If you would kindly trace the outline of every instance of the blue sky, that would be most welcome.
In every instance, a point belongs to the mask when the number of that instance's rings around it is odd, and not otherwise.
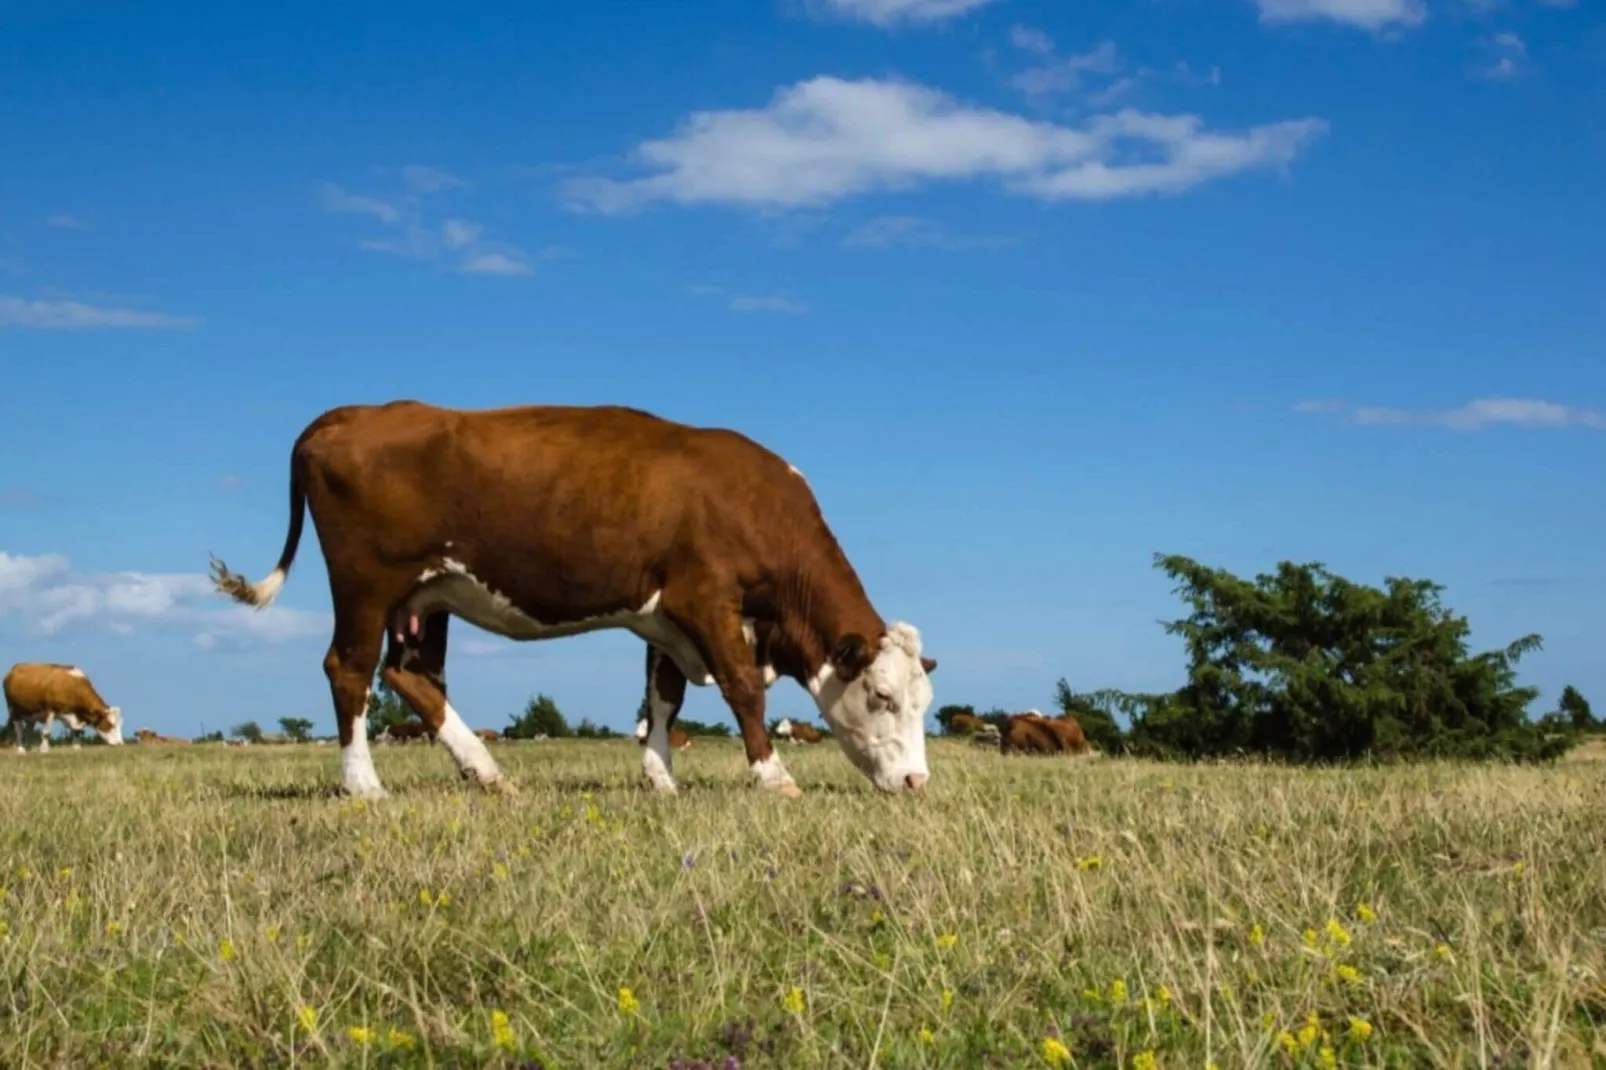
[[[1526,0],[1227,0],[1215,3],[1054,3],[1041,0],[820,0],[542,5],[117,6],[14,2],[0,12],[0,427],[0,659],[80,663],[133,725],[180,733],[301,715],[333,729],[321,659],[328,640],[327,581],[311,530],[280,604],[256,615],[210,594],[203,577],[209,550],[254,577],[270,570],[284,535],[287,453],[300,428],[329,406],[410,396],[450,405],[615,401],[752,434],[803,468],[883,615],[916,622],[938,661],[937,702],[1046,708],[1059,675],[1079,686],[1157,689],[1181,682],[1182,652],[1156,623],[1181,613],[1150,555],[1176,551],[1249,574],[1291,557],[1373,583],[1392,573],[1436,578],[1486,646],[1538,630],[1547,648],[1525,664],[1546,709],[1567,681],[1606,701],[1600,477],[1606,457],[1606,191],[1606,23],[1588,5]],[[552,694],[569,714],[628,729],[641,692],[639,641],[621,634],[515,646],[457,623],[448,675],[469,723],[497,727],[535,690]],[[772,690],[771,714],[811,714],[801,689]],[[712,689],[694,692],[687,715],[730,721]]]

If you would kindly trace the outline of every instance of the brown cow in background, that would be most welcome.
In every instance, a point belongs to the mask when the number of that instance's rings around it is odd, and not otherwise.
[[[1000,739],[1000,753],[1049,754],[1085,754],[1090,748],[1079,722],[1067,713],[1053,718],[1045,717],[1035,709],[1024,713],[1009,716]]]

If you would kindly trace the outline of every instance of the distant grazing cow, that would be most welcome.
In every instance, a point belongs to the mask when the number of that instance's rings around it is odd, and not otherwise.
[[[795,743],[817,744],[824,738],[820,731],[806,722],[783,719],[777,724],[775,733],[778,737],[792,740]]]
[[[1000,735],[1000,749],[1002,753],[1053,754],[1065,753],[1082,754],[1090,749],[1079,722],[1069,715],[1047,718],[1034,710],[1023,714],[1011,715]]]
[[[692,738],[689,734],[680,729],[671,727],[668,733],[668,742],[671,750],[681,750],[691,747],[693,743]],[[644,746],[648,743],[649,731],[648,722],[645,718],[637,722],[635,737],[639,744]]]
[[[493,729],[475,729],[475,735],[479,738],[487,742],[491,742],[498,741],[501,737],[499,733]]]
[[[343,790],[361,796],[383,796],[363,728],[372,677],[383,652],[383,677],[446,745],[462,774],[488,789],[514,791],[483,743],[469,730],[445,696],[447,625],[452,614],[501,636],[528,642],[622,627],[645,641],[649,733],[642,770],[658,791],[674,793],[668,727],[683,703],[687,683],[717,686],[739,724],[751,775],[760,787],[786,795],[801,794],[764,732],[765,690],[782,675],[807,688],[847,757],[882,791],[921,790],[928,780],[924,727],[935,666],[913,625],[886,621],[872,604],[801,474],[777,455],[732,430],[687,426],[627,407],[526,406],[460,411],[409,400],[329,409],[303,429],[290,454],[290,524],[276,568],[254,584],[212,558],[216,588],[243,604],[266,607],[286,583],[310,508],[333,591],[334,636],[324,660],[340,732]],[[877,429],[864,448],[906,449]],[[919,465],[900,454],[900,466],[914,478]]]
[[[105,743],[112,745],[123,744],[121,708],[107,705],[82,671],[74,666],[50,663],[18,663],[4,676],[3,687],[8,713],[8,725],[14,729],[17,752],[25,752],[22,734],[24,722],[39,722],[41,734],[40,753],[49,752],[54,719],[59,716],[74,732],[87,725],[94,727]]]
[[[142,745],[174,745],[185,746],[190,745],[190,740],[184,738],[158,735],[154,730],[147,728],[141,728],[135,734],[135,741]]]

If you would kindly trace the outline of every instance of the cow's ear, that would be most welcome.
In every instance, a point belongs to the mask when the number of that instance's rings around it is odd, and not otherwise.
[[[831,654],[831,663],[836,675],[845,682],[850,682],[855,679],[872,663],[873,653],[869,641],[860,633],[850,633],[839,639]]]
[[[936,660],[928,657],[921,657],[921,666],[928,675],[933,674],[938,664]]]

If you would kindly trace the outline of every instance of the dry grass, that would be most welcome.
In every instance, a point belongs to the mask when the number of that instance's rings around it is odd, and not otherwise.
[[[1606,1058],[1602,936],[1606,936],[1606,763],[1576,761],[1548,770],[1451,767],[1328,772],[1003,758],[955,743],[933,743],[934,784],[924,799],[878,797],[829,745],[784,750],[806,794],[796,801],[759,796],[746,787],[738,744],[703,741],[676,760],[684,794],[664,800],[639,788],[634,742],[499,745],[497,756],[524,787],[519,797],[481,797],[460,786],[442,747],[379,748],[376,760],[394,798],[369,806],[330,795],[339,760],[331,747],[61,749],[0,762],[0,1066],[440,1065],[706,1066],[1032,1066],[1062,1043],[1076,1066],[1493,1065],[1585,1066]]]

